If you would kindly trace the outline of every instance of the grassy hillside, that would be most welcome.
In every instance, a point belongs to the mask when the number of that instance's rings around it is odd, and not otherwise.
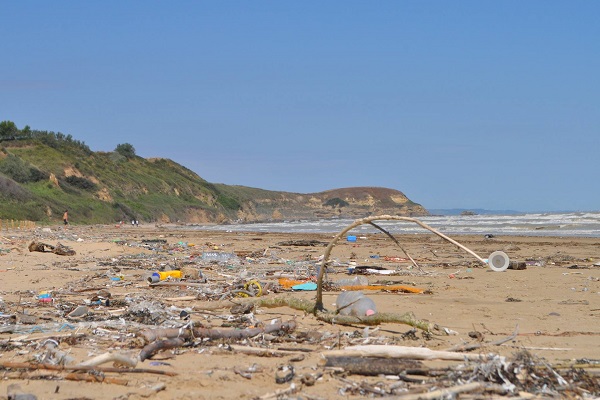
[[[73,221],[83,223],[103,223],[133,219],[162,222],[219,220],[235,216],[238,205],[219,193],[213,186],[191,171],[169,160],[163,159],[144,159],[133,154],[124,155],[117,152],[92,152],[85,146],[60,136],[51,142],[33,136],[20,138],[16,140],[5,140],[0,143],[0,218],[26,219],[51,222],[60,218],[65,209],[69,209]]]
[[[113,152],[93,152],[82,142],[58,133],[25,129],[19,130],[9,121],[0,122],[0,219],[22,219],[49,223],[60,221],[64,210],[68,209],[73,223],[111,223],[122,220],[127,222],[134,219],[144,222],[181,222],[190,223],[267,220],[272,219],[314,218],[333,217],[343,215],[359,216],[381,210],[414,215],[427,214],[421,206],[408,200],[401,192],[380,188],[353,188],[313,194],[304,194],[270,191],[254,188],[209,183],[190,170],[170,160],[161,158],[145,159],[136,155],[131,144],[119,144]]]

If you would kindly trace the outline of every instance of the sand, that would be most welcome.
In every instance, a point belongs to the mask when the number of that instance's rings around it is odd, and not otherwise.
[[[527,269],[493,272],[464,251],[431,234],[396,236],[425,273],[412,265],[399,247],[382,234],[361,236],[354,242],[341,241],[331,253],[340,266],[327,276],[332,281],[348,277],[345,265],[352,259],[360,266],[375,266],[397,271],[394,275],[367,275],[370,283],[394,282],[428,290],[426,294],[368,292],[379,312],[394,313],[413,312],[417,318],[443,325],[453,335],[431,336],[418,331],[412,336],[408,325],[386,323],[377,327],[345,326],[322,323],[312,315],[286,307],[256,309],[254,317],[267,324],[276,319],[297,321],[296,340],[258,337],[233,343],[241,346],[293,350],[281,357],[263,357],[232,350],[225,341],[215,340],[196,346],[161,352],[153,359],[139,363],[137,367],[176,372],[176,377],[143,373],[105,373],[110,377],[124,379],[127,384],[69,381],[65,372],[0,369],[0,398],[6,395],[9,384],[19,384],[22,390],[43,399],[143,399],[208,399],[255,398],[290,388],[290,383],[278,384],[274,381],[280,365],[293,365],[296,373],[292,383],[302,390],[294,395],[306,398],[360,398],[360,382],[395,382],[383,377],[339,376],[323,368],[322,352],[355,344],[384,343],[444,350],[468,343],[479,343],[473,332],[478,332],[483,346],[470,353],[510,355],[524,349],[555,364],[600,359],[600,265],[600,238],[452,236],[456,240],[485,258],[493,251],[504,250],[513,261],[527,262]],[[109,350],[137,355],[142,347],[134,335],[142,328],[119,317],[119,310],[132,306],[126,301],[160,301],[164,310],[171,308],[171,325],[181,326],[188,322],[177,318],[177,310],[206,308],[207,301],[196,299],[202,289],[173,286],[149,288],[146,278],[163,264],[201,269],[211,284],[222,286],[241,276],[249,277],[264,272],[304,273],[306,261],[316,261],[325,247],[285,246],[277,243],[293,240],[316,240],[327,244],[333,234],[298,234],[236,233],[192,231],[174,227],[71,226],[66,230],[60,227],[22,231],[0,231],[0,296],[3,301],[0,329],[11,325],[9,315],[26,312],[33,323],[0,335],[0,362],[36,362],[44,353],[43,340],[56,336],[61,351],[67,352],[76,364]],[[91,305],[86,320],[98,323],[97,328],[82,325],[85,320],[65,318],[67,313],[91,298],[102,288],[112,294],[110,306]],[[245,257],[242,266],[232,267],[205,266],[199,259],[203,251],[235,252]],[[191,315],[196,326],[220,327],[237,322],[227,320],[229,308]],[[32,239],[55,245],[59,242],[77,251],[75,256],[27,251]],[[143,241],[166,240],[168,251],[144,248]],[[324,291],[324,307],[333,310],[337,291]],[[39,303],[36,298],[40,291],[51,291],[54,303]],[[291,296],[313,300],[316,292],[295,292]],[[518,328],[518,336],[501,345],[485,345],[509,337]],[[313,385],[301,383],[309,376],[321,376]],[[112,327],[101,324],[114,314]],[[275,298],[283,293],[267,293]],[[276,282],[275,277],[260,278]]]

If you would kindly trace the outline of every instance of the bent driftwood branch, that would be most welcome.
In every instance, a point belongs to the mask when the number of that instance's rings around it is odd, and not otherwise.
[[[335,314],[316,310],[314,302],[308,300],[291,297],[277,297],[273,298],[266,298],[254,303],[255,305],[270,308],[280,307],[285,306],[311,314],[314,314],[318,320],[329,323],[334,323],[340,325],[355,325],[359,324],[366,325],[378,325],[382,323],[398,323],[408,325],[412,327],[433,333],[443,335],[448,335],[450,331],[434,323],[417,319],[412,312],[407,312],[402,314],[380,313],[371,316],[359,317]]]
[[[459,243],[417,219],[409,217],[386,215],[381,215],[379,216],[374,216],[358,219],[338,233],[329,243],[325,251],[322,264],[322,268],[320,268],[317,281],[317,290],[316,303],[314,309],[315,311],[324,311],[322,296],[323,286],[323,276],[327,266],[332,249],[343,236],[351,230],[363,224],[369,224],[373,225],[371,221],[384,220],[392,220],[409,222],[413,222],[439,236],[462,249],[472,255],[483,264],[487,265],[486,261],[471,250]]]
[[[383,228],[376,224],[372,221],[368,223],[382,232],[398,245],[398,246],[410,260],[413,264],[420,272],[425,273],[421,268],[400,243],[393,235]]]

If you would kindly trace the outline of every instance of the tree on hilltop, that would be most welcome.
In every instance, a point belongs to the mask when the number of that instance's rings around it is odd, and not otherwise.
[[[7,121],[4,121],[0,122],[0,140],[5,139],[13,139],[19,134],[19,130],[14,122],[6,120]]]
[[[116,152],[125,157],[129,159],[135,157],[136,155],[135,149],[132,144],[127,143],[123,143],[116,146],[115,151]]]

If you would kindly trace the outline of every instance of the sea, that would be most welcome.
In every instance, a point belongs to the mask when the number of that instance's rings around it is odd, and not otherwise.
[[[488,235],[499,236],[503,235],[532,236],[585,237],[600,237],[600,212],[562,212],[560,213],[535,213],[511,215],[454,215],[417,217],[418,220],[445,234],[452,235]],[[354,219],[324,219],[322,220],[305,220],[274,222],[246,223],[219,225],[198,225],[188,226],[188,229],[235,232],[309,233],[337,233],[353,223]],[[393,234],[409,234],[428,233],[429,231],[412,222],[396,221],[381,221],[375,222]],[[362,225],[351,230],[351,234],[360,234],[375,233],[380,231],[368,225]]]

